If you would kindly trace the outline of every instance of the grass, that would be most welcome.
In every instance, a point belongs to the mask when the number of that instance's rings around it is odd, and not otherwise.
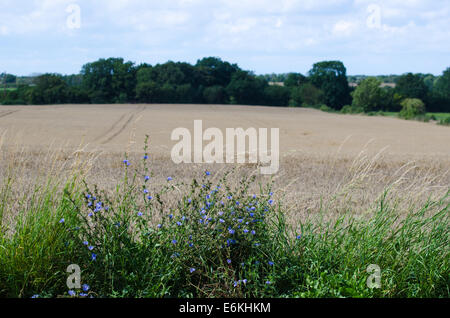
[[[372,111],[367,113],[361,112],[354,112],[356,113],[349,112],[337,111],[325,105],[318,107],[309,107],[311,108],[315,108],[319,109],[324,112],[334,113],[339,114],[359,114],[371,116],[386,116],[390,117],[401,118],[399,116],[400,112],[378,111]],[[450,113],[427,112],[425,115],[416,118],[416,120],[429,122],[428,121],[432,120],[436,120],[439,124],[444,125],[449,125],[450,119]],[[345,107],[350,107],[349,105]]]
[[[443,113],[427,112],[426,115],[427,116],[431,118],[435,118],[435,120],[439,120],[437,121],[443,120],[449,117],[450,117],[450,113]],[[383,113],[385,116],[394,117],[398,117],[399,112],[383,112]]]
[[[13,191],[14,175],[6,177],[0,190],[1,203],[0,262],[0,297],[68,297],[66,267],[71,264],[80,265],[82,284],[90,285],[83,290],[71,290],[72,297],[350,297],[449,297],[449,192],[436,199],[430,198],[421,204],[410,204],[405,212],[388,187],[365,214],[354,214],[349,210],[330,218],[333,202],[323,202],[319,213],[311,214],[294,224],[287,219],[287,207],[273,197],[272,183],[258,183],[259,192],[253,191],[256,179],[245,175],[239,183],[229,183],[230,172],[217,173],[206,171],[187,184],[173,176],[160,185],[153,184],[153,177],[147,156],[138,161],[124,160],[122,180],[116,184],[114,192],[108,192],[87,182],[82,172],[76,172],[63,185],[50,175],[45,181],[36,183],[30,192],[19,196]],[[367,269],[373,263],[381,268],[381,288],[369,288]]]

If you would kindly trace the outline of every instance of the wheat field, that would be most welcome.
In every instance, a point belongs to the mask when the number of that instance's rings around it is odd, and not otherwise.
[[[8,106],[0,108],[0,297],[195,297],[448,297],[448,217],[450,178],[450,128],[433,124],[380,117],[330,114],[311,109],[212,105],[59,105],[55,106]],[[203,128],[280,128],[280,170],[274,175],[261,175],[258,164],[173,164],[170,153],[176,141],[170,141],[173,129],[180,127],[193,131],[194,120],[203,120]],[[88,293],[66,289],[67,269],[68,264],[81,264]],[[366,286],[366,267],[375,263],[382,271],[382,287],[375,289]],[[237,210],[244,215],[239,219],[234,216]]]
[[[433,196],[439,196],[448,191],[450,183],[450,128],[433,124],[402,120],[393,118],[330,114],[312,109],[211,105],[57,105],[53,106],[5,106],[0,109],[0,132],[2,136],[0,174],[4,176],[14,170],[18,193],[22,193],[42,175],[51,175],[66,178],[73,170],[74,164],[84,169],[88,181],[110,190],[122,176],[122,161],[126,152],[131,160],[141,157],[145,135],[150,135],[151,168],[155,176],[153,183],[163,182],[168,175],[187,182],[200,172],[209,169],[219,174],[232,169],[233,165],[174,164],[170,157],[171,149],[176,142],[170,139],[172,130],[181,126],[193,131],[194,120],[203,120],[203,128],[216,127],[223,131],[227,128],[280,128],[280,171],[272,177],[260,176],[255,166],[250,164],[236,165],[235,178],[248,174],[256,174],[259,180],[265,182],[273,180],[276,196],[285,203],[293,221],[318,211],[325,202],[331,205],[336,213],[348,210],[349,204],[356,213],[364,213],[387,187],[392,187],[391,193],[398,193],[407,204]]]

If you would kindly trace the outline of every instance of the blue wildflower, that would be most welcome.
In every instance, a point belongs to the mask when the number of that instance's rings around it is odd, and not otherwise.
[[[84,292],[88,292],[90,288],[91,287],[87,284],[83,284],[82,287],[82,288]]]
[[[63,217],[59,222],[60,224],[61,222],[61,224],[65,222],[65,219]]]
[[[86,297],[89,295],[85,293],[80,293],[80,295],[78,296],[82,297]]]
[[[144,179],[145,181],[149,181],[150,177],[149,176],[145,176]]]
[[[38,294],[36,294],[31,297],[32,298],[38,298],[41,296]]]
[[[152,200],[154,198],[152,196],[148,196],[147,198],[148,200]]]
[[[138,212],[137,215],[139,217],[140,217],[144,214],[142,212]]]
[[[148,155],[144,155],[143,158],[144,160],[148,160],[149,158],[149,156]]]
[[[274,264],[274,262],[270,261],[267,263],[271,266],[275,265]]]
[[[168,181],[172,181],[174,179],[172,177],[168,177],[167,180]]]
[[[177,244],[177,240],[173,239],[175,240],[172,240],[172,244]]]
[[[144,192],[143,190],[144,194],[148,194],[149,193],[148,189],[144,189]]]
[[[194,268],[190,268],[190,273],[192,273],[196,271],[196,269]]]
[[[69,289],[68,294],[73,297],[74,296],[77,294],[72,290],[70,290]]]
[[[91,260],[94,261],[97,259],[97,256],[94,252],[91,256]]]
[[[232,260],[231,262],[231,259],[227,259],[227,263],[230,264],[231,264]]]

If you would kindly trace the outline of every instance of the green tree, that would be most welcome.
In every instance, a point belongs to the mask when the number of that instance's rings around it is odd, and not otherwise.
[[[113,103],[127,101],[133,101],[135,96],[136,80],[136,69],[133,62],[126,62],[121,58],[110,58],[108,59],[101,59],[95,62],[84,65],[81,72],[83,76],[83,87],[87,92],[92,102],[97,103]]]
[[[360,83],[352,95],[353,97],[352,107],[361,108],[366,112],[375,111],[382,109],[383,99],[383,92],[381,88],[380,89],[381,82],[374,77],[368,77]]]
[[[215,85],[215,86],[208,87],[204,89],[203,93],[203,97],[206,103],[211,104],[225,104],[227,100],[228,97],[226,91],[224,87],[219,85]]]
[[[291,93],[289,88],[282,86],[275,85],[271,86],[267,86],[264,91],[265,99],[264,97],[265,105],[274,106],[288,106],[289,101],[290,97],[290,93]]]
[[[4,83],[9,84],[15,84],[17,79],[18,78],[14,75],[10,74],[2,74],[3,79],[2,80]]]
[[[315,107],[323,104],[324,100],[324,95],[322,91],[312,84],[307,82],[298,87],[294,87],[291,92],[291,96],[290,105],[293,106],[298,106]]]
[[[244,71],[238,71],[233,74],[230,84],[226,88],[227,93],[230,97],[230,100],[234,103],[247,105],[251,105],[264,104],[264,91],[268,84],[265,80],[257,78],[253,75],[248,72]]]
[[[136,97],[139,102],[146,103],[155,103],[159,101],[159,97],[161,96],[160,85],[154,81],[147,81],[145,82],[140,82],[137,84],[136,91]]]
[[[284,84],[286,87],[290,87],[290,88],[299,86],[307,81],[306,77],[303,75],[299,73],[289,73],[286,78],[284,82]]]
[[[339,61],[325,61],[314,64],[312,69],[309,72],[309,78],[312,84],[323,91],[324,95],[324,102],[329,106],[337,110],[341,109],[345,105],[350,104],[351,100],[349,84],[347,80],[346,69],[343,63]]]
[[[207,57],[200,60],[198,60],[195,66],[197,70],[200,77],[201,84],[205,86],[214,86],[219,85],[225,87],[229,84],[232,78],[233,74],[240,70],[237,64],[232,64],[223,61],[219,58],[215,57]]]
[[[46,104],[61,104],[69,102],[68,97],[68,86],[61,75],[55,74],[45,74],[35,78],[34,83],[35,85],[32,89],[30,95],[28,95],[29,101],[27,101],[31,104],[39,105]]]
[[[401,106],[402,104],[402,109],[399,114],[399,117],[406,119],[412,119],[419,116],[425,115],[426,110],[425,109],[425,104],[420,99],[414,98],[407,98],[402,101]]]
[[[422,76],[418,74],[407,73],[399,77],[396,84],[396,92],[405,98],[417,98],[422,100],[426,102],[428,93],[428,88],[425,83]]]
[[[401,95],[396,92],[394,88],[388,87],[383,87],[385,88],[381,88],[381,98],[379,110],[385,111],[396,112],[400,111],[402,107],[401,103],[403,99]]]
[[[450,112],[450,67],[443,72],[442,76],[439,76],[434,85],[432,91],[432,97],[430,103],[430,111],[439,112]]]

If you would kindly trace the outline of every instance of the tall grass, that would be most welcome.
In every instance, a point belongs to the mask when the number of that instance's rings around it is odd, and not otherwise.
[[[250,193],[254,178],[245,175],[239,183],[230,184],[228,172],[220,176],[206,170],[189,184],[178,182],[176,176],[168,177],[164,185],[153,185],[146,153],[140,162],[124,161],[123,179],[111,194],[85,182],[76,173],[64,186],[50,180],[17,200],[11,186],[14,181],[7,177],[0,189],[2,225],[0,240],[0,296],[5,297],[68,297],[66,268],[70,263],[81,266],[84,290],[73,290],[74,297],[443,297],[449,297],[449,192],[438,200],[429,200],[420,206],[411,205],[406,214],[385,190],[368,215],[358,216],[351,211],[333,218],[325,217],[329,212],[326,203],[320,213],[303,219],[298,225],[287,221],[283,202],[274,200],[271,184],[259,184],[259,193]],[[369,288],[367,269],[373,263],[381,268],[381,288]]]

